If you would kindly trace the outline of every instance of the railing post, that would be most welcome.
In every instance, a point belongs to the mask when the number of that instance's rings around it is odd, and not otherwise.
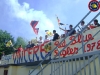
[[[81,31],[82,40],[81,38],[82,42],[82,51],[84,55],[84,36],[82,32]]]

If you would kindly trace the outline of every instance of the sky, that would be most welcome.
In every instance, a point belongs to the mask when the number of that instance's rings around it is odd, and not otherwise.
[[[10,34],[16,38],[19,37],[19,36],[29,40],[34,39],[36,37],[42,36],[43,38],[45,35],[45,30],[50,30],[51,32],[55,29],[59,34],[65,33],[64,32],[60,30],[58,25],[57,20],[55,15],[57,15],[61,22],[68,25],[64,26],[60,26],[63,28],[69,29],[69,26],[71,23],[74,27],[89,11],[88,6],[88,4],[90,0],[0,0],[0,29],[5,30],[10,33],[12,33]],[[30,23],[32,20],[36,20],[39,21],[38,25],[35,27],[39,28],[39,32],[38,35],[35,35],[31,26],[30,27]],[[99,12],[93,12],[84,20],[86,24]],[[100,18],[99,16],[98,19]]]

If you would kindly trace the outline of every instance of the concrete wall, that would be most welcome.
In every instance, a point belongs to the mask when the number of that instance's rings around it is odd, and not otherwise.
[[[73,61],[68,62],[70,63],[66,62],[67,63],[62,65],[64,66],[60,67],[60,71],[59,68],[56,72],[55,70],[55,75],[59,75],[60,72],[60,75],[69,75],[69,74],[72,75],[72,62],[73,64],[73,71],[75,74],[75,71],[79,69],[80,68],[79,63],[80,61],[81,65],[82,68],[83,64],[83,60],[78,61],[78,59],[75,63],[75,61],[71,62]],[[8,69],[8,75],[28,75],[30,69],[30,72],[36,67],[32,66],[34,67],[30,66],[32,67],[18,66],[9,66],[11,67],[5,69]],[[43,73],[43,75],[50,75],[51,72],[51,64],[47,66],[43,71],[44,72],[42,72],[38,75],[42,75],[40,74]],[[100,65],[98,60],[98,56],[94,61],[95,61],[96,69],[96,71],[97,75],[100,75]],[[90,63],[91,75],[95,75],[94,72],[95,74],[94,70],[93,61]],[[85,67],[86,71],[86,75],[88,75],[89,75],[89,66],[88,65]],[[80,71],[82,72],[82,75],[85,75],[84,73],[84,69],[81,69],[78,73],[77,71],[76,75],[80,75]],[[34,71],[31,75],[36,75],[36,73],[42,68],[38,68],[38,69]],[[0,75],[3,75],[4,68],[0,68]],[[57,68],[59,66],[59,63],[55,63],[55,68]],[[89,60],[85,60],[85,64],[87,61]],[[61,63],[60,64],[61,65],[63,63],[65,63],[63,62]],[[55,69],[53,68],[52,68],[53,71]],[[65,66],[66,64],[66,68],[65,70]],[[45,66],[44,64],[43,66]],[[69,64],[69,68],[68,66]],[[77,64],[77,68],[76,66]],[[66,74],[65,73],[66,70]]]

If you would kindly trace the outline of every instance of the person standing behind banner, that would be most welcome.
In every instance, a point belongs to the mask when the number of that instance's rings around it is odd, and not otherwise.
[[[22,45],[19,45],[18,50],[17,48],[18,52],[23,51]]]
[[[76,34],[76,30],[75,29],[73,30],[73,26],[71,25],[69,26],[69,30],[65,30],[59,27],[61,30],[65,31],[66,34],[67,35],[68,33],[70,33],[69,36],[73,35],[73,34]],[[73,30],[73,31],[72,30]],[[72,32],[71,31],[72,31]],[[70,33],[71,32],[71,33]]]
[[[31,39],[31,48],[35,46],[35,45]]]
[[[45,35],[44,43],[45,42],[49,42],[51,40],[49,40],[47,35]]]
[[[84,21],[81,21],[81,31],[83,29],[84,29],[84,30],[83,32],[87,31],[88,29],[89,31],[89,26],[88,28],[87,26],[85,30],[84,27],[85,29],[85,26],[86,26]],[[76,31],[80,32],[79,29]]]
[[[26,49],[31,48],[31,42],[29,40],[27,47],[26,45]]]
[[[99,24],[97,19],[94,20],[94,24],[97,28],[98,27],[100,26],[100,24]]]
[[[39,41],[37,41],[37,45],[41,45],[43,43],[42,36],[40,36],[39,39]]]
[[[54,33],[53,40],[51,41],[55,41],[59,39],[60,37],[58,33],[56,33],[56,30],[53,30],[53,35]]]

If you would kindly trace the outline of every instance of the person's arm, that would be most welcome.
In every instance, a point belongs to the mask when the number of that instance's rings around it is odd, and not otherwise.
[[[59,29],[64,30],[62,31],[67,31],[65,30],[64,29],[59,27]]]
[[[55,33],[52,40],[53,41],[55,41]]]
[[[97,24],[97,28],[98,26],[99,28],[100,24]]]

